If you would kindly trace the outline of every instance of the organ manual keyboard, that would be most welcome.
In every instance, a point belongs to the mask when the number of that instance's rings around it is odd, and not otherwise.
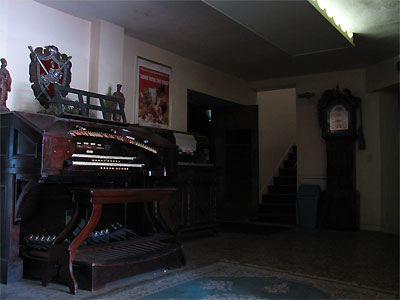
[[[78,288],[92,290],[100,288],[108,282],[151,270],[178,267],[185,263],[181,245],[175,233],[175,222],[169,215],[167,202],[174,196],[175,188],[159,188],[165,177],[176,172],[177,158],[177,147],[148,129],[123,123],[108,122],[87,118],[83,120],[61,118],[49,115],[23,112],[9,112],[1,115],[1,282],[6,283],[18,280],[22,276],[41,279],[44,286],[52,279],[66,283],[73,294]]]

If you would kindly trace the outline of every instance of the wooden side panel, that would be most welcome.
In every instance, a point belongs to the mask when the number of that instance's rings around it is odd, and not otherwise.
[[[59,174],[63,167],[64,161],[71,157],[74,152],[74,147],[73,147],[71,139],[65,136],[46,135],[43,139],[43,151],[42,172],[42,176],[55,175]]]

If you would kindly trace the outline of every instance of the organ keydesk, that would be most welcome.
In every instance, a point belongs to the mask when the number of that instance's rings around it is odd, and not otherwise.
[[[51,280],[62,281],[69,286],[71,293],[76,293],[77,288],[92,290],[100,288],[108,282],[155,269],[180,267],[184,262],[182,247],[176,234],[174,220],[169,217],[167,202],[174,197],[175,189],[158,187],[165,177],[176,172],[177,147],[148,129],[123,123],[99,121],[89,118],[82,120],[61,118],[49,115],[23,112],[9,112],[1,115],[1,276],[2,283],[16,281],[22,276],[41,279],[44,286]]]

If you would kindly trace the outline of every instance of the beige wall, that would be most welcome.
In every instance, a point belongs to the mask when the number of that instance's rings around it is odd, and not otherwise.
[[[399,171],[399,139],[399,76],[397,64],[400,58],[400,55],[378,63],[367,68],[366,72],[367,90],[374,93],[379,99],[379,118],[381,165],[381,230],[390,233],[399,233],[399,196],[400,192]]]
[[[259,92],[257,95],[257,99],[259,118],[259,180],[260,196],[266,192],[269,184],[271,184],[276,171],[282,161],[281,159],[288,149],[295,143],[296,135],[296,90],[292,88],[271,91]]]
[[[380,98],[377,93],[368,93],[366,86],[366,69],[357,69],[347,71],[316,74],[311,75],[254,82],[252,86],[260,90],[270,89],[274,86],[295,86],[297,94],[308,92],[315,93],[315,97],[308,99],[301,98],[297,99],[296,134],[298,149],[298,183],[319,183],[324,190],[326,183],[326,156],[325,142],[321,137],[320,127],[318,123],[317,108],[318,101],[323,92],[328,89],[335,89],[337,84],[341,90],[348,88],[356,96],[361,98],[362,102],[364,133],[367,146],[367,150],[356,150],[356,186],[360,194],[360,228],[368,230],[382,230],[381,223],[381,161],[379,104]]]
[[[380,102],[380,118],[381,124],[380,128],[381,140],[381,175],[382,173],[381,182],[382,191],[381,216],[382,230],[386,232],[395,233],[399,233],[399,97],[398,86],[393,86],[395,87],[387,88],[379,92]]]
[[[385,88],[399,83],[399,72],[397,68],[397,63],[400,59],[400,55],[392,58],[378,63],[368,67],[366,71],[367,83],[367,91],[370,92]]]
[[[172,108],[171,127],[176,130],[187,131],[187,90],[190,89],[204,93],[209,95],[243,104],[255,104],[256,98],[256,93],[248,87],[246,82],[206,66],[197,63],[185,58],[125,35],[124,50],[124,87],[123,91],[125,95],[127,105],[126,110],[127,117],[130,122],[137,122],[135,115],[136,109],[135,105],[136,73],[137,56],[144,58],[166,65],[172,68]]]

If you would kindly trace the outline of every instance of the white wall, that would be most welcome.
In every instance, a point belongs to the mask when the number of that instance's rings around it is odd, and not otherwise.
[[[130,122],[137,122],[135,117],[136,108],[134,104],[136,84],[136,66],[138,56],[172,67],[172,108],[171,129],[187,131],[187,90],[190,89],[216,97],[244,104],[255,104],[256,98],[256,93],[248,87],[246,82],[206,66],[197,63],[185,58],[125,35],[124,52],[124,75],[123,90],[126,100],[126,114]]]
[[[123,28],[101,20],[91,22],[75,17],[45,6],[31,0],[0,0],[0,6],[1,15],[0,41],[5,41],[0,47],[0,57],[5,57],[8,62],[8,69],[13,80],[12,88],[7,105],[10,110],[16,110],[37,112],[41,108],[39,102],[35,100],[29,79],[30,52],[27,46],[31,45],[33,48],[54,45],[58,47],[60,52],[72,56],[72,76],[71,87],[104,94],[115,91],[117,82],[123,84],[122,91],[125,95],[126,101],[126,112],[129,122],[135,122],[134,117],[135,113],[136,63],[137,55],[172,67],[172,129],[186,130],[187,124],[187,89],[191,89],[217,97],[245,104],[255,104],[256,93],[246,86],[246,82],[151,45],[132,38],[125,35]]]
[[[111,94],[116,91],[116,85],[123,82],[123,73],[124,33],[124,28],[102,20],[96,20],[92,22],[91,31],[91,60],[90,85],[91,91],[102,94],[108,94],[111,88]]]
[[[38,47],[43,47],[49,45],[53,45],[57,46],[60,52],[72,56],[72,76],[71,87],[88,90],[89,74],[90,31],[91,23],[47,7],[30,0],[1,0],[0,8],[2,15],[7,17],[1,20],[1,42],[6,41],[1,47],[0,57],[6,57],[8,64],[8,69],[12,78],[12,90],[7,101],[7,105],[10,110],[17,110],[37,112],[40,108],[40,104],[35,98],[29,80],[29,76],[30,52],[27,46]]]
[[[6,55],[6,46],[8,27],[8,9],[9,11],[8,4],[9,0],[5,1],[0,2],[0,56],[2,57]]]
[[[265,193],[269,184],[272,184],[272,180],[281,162],[282,157],[291,146],[295,144],[296,134],[296,90],[292,88],[278,90],[261,92],[257,93],[257,100],[259,116],[259,181],[260,195]]]
[[[112,95],[116,90],[116,85],[123,82],[123,62],[124,40],[124,28],[102,20],[94,20],[91,24],[90,62],[90,71],[89,90],[96,93],[108,95]],[[102,113],[98,110],[96,116],[99,118],[103,118]],[[96,103],[92,101],[92,104],[101,105],[97,99]]]

